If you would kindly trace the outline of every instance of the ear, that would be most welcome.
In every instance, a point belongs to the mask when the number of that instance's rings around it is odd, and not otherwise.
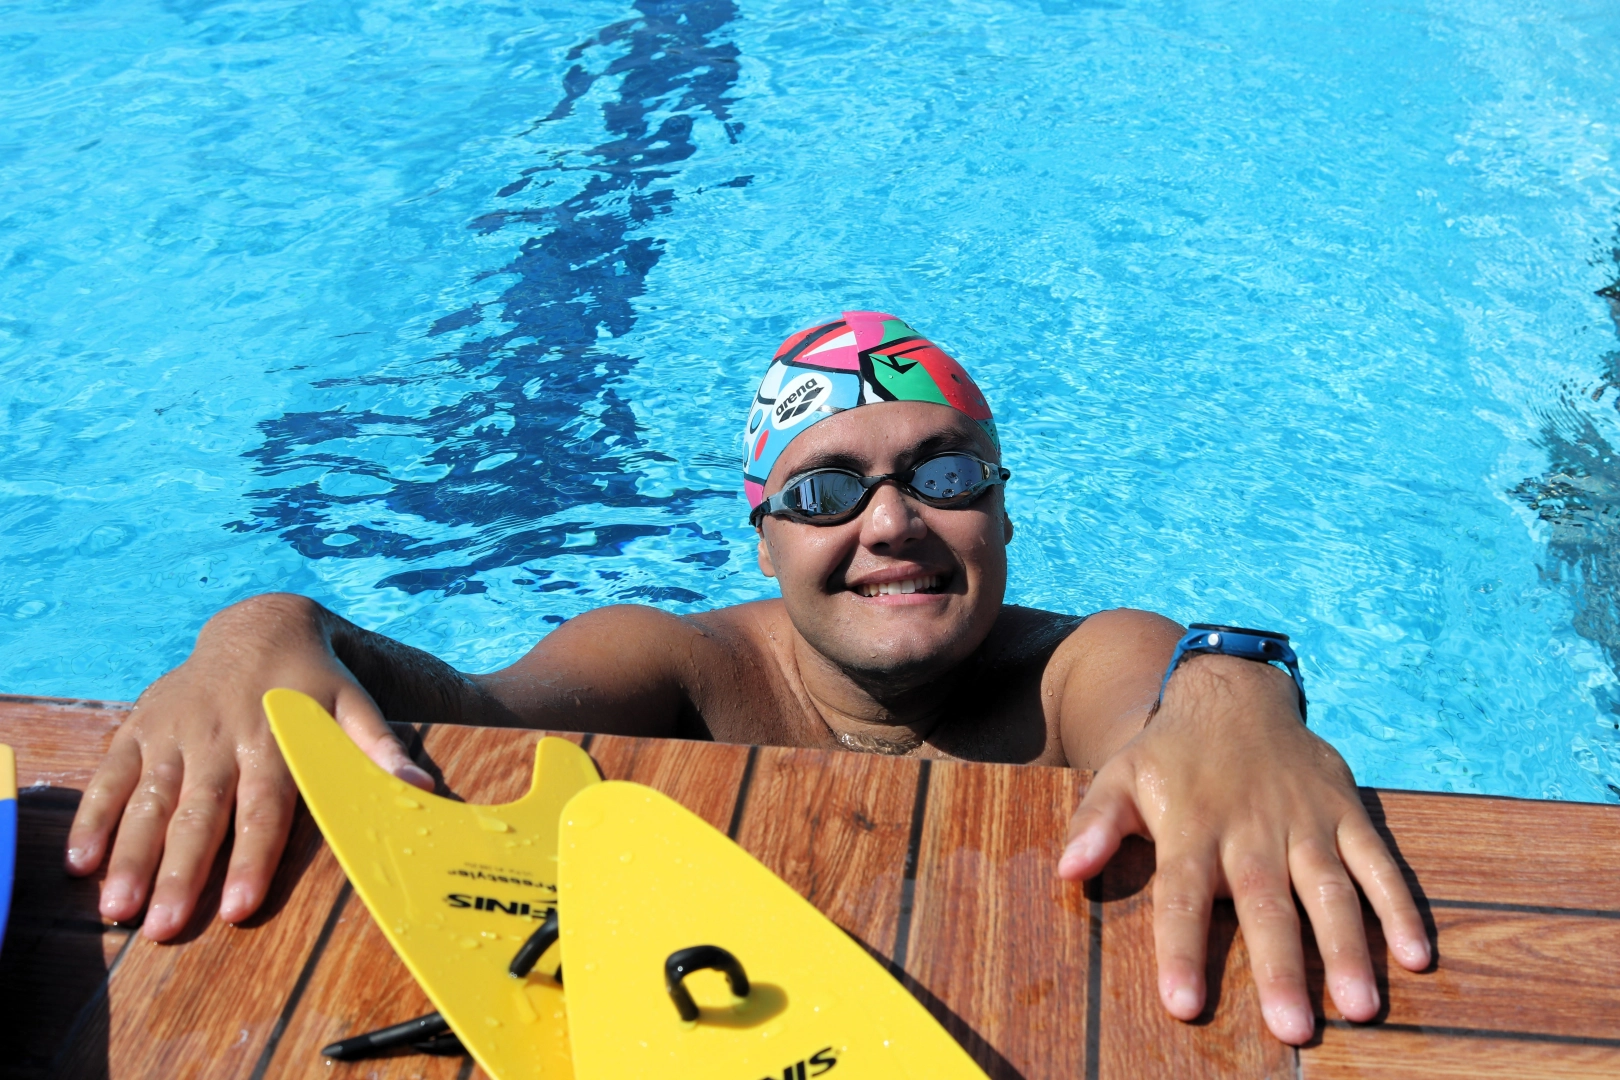
[[[1010,543],[1014,534],[1014,526],[1009,515],[1004,510],[1004,543]]]
[[[768,543],[764,535],[763,520],[757,530],[759,536],[757,552],[758,565],[763,575],[769,578],[776,578],[776,573],[769,549]]]

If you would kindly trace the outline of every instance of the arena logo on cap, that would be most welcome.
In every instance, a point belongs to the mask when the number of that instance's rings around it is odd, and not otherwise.
[[[787,429],[802,423],[809,415],[814,407],[826,397],[831,385],[828,378],[818,373],[808,373],[793,380],[781,389],[773,410],[773,423],[779,429]]]

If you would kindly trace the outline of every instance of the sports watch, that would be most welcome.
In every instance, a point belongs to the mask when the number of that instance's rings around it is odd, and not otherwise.
[[[1213,624],[1198,624],[1194,623],[1178,643],[1162,680],[1156,710],[1171,676],[1188,655],[1198,653],[1212,653],[1232,656],[1268,664],[1281,664],[1292,677],[1298,691],[1298,703],[1302,721],[1306,718],[1307,700],[1296,652],[1290,647],[1288,635],[1270,631]]]

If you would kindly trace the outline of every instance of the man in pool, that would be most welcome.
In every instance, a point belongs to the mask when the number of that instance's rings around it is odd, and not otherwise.
[[[749,414],[744,473],[762,572],[778,580],[782,597],[681,617],[643,606],[609,606],[565,622],[511,667],[486,675],[461,674],[436,658],[356,626],[306,598],[278,593],[239,602],[208,621],[190,658],[148,688],[116,735],[81,804],[68,840],[67,869],[88,875],[110,854],[100,911],[112,920],[133,920],[145,906],[144,933],[167,941],[186,925],[235,810],[235,840],[218,914],[237,923],[260,907],[289,832],[297,792],[266,725],[259,699],[269,687],[294,687],[318,699],[372,758],[404,780],[431,788],[384,721],[496,724],[1096,769],[1054,872],[1073,880],[1097,875],[1129,833],[1156,840],[1155,925],[1160,999],[1173,1015],[1190,1021],[1203,1009],[1206,936],[1213,899],[1231,895],[1244,929],[1267,1025],[1280,1040],[1300,1044],[1313,1034],[1295,894],[1313,926],[1336,1007],[1351,1020],[1369,1020],[1380,1010],[1354,878],[1367,895],[1398,963],[1419,971],[1431,958],[1425,930],[1397,866],[1367,818],[1344,760],[1303,725],[1303,694],[1280,668],[1232,655],[1194,653],[1163,679],[1183,630],[1165,617],[1126,609],[1080,618],[1003,604],[1012,523],[1004,508],[999,442],[987,403],[962,367],[895,316],[849,312],[786,340],[766,373]]]

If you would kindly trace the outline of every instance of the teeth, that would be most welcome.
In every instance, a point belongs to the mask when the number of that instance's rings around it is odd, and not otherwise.
[[[886,595],[900,595],[933,589],[939,587],[939,575],[929,575],[879,584],[864,584],[857,586],[856,592],[865,597],[872,597]]]

